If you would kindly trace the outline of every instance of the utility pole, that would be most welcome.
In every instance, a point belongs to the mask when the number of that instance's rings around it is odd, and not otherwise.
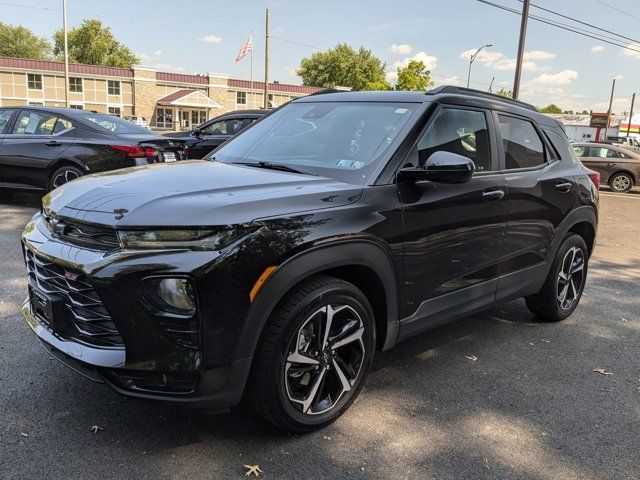
[[[270,41],[269,32],[269,9],[266,9],[265,34],[265,67],[264,90],[264,109],[268,109],[269,105],[268,96],[269,98],[269,39]]]
[[[607,113],[607,126],[605,130],[605,141],[608,137],[608,131],[610,127],[611,117],[612,107],[612,103],[614,95],[616,79],[614,78],[612,82],[611,94],[610,98],[609,107]]]
[[[473,63],[482,49],[487,48],[488,48],[494,45],[491,44],[486,44],[477,49],[470,57],[469,61],[468,72],[467,83],[466,87],[469,88],[470,84],[470,80],[472,63]]]
[[[634,105],[635,101],[635,93],[633,93],[632,98],[631,107],[629,116],[629,120],[627,128],[626,136],[629,137],[629,134],[633,116]]]
[[[512,94],[513,98],[517,100],[519,95],[522,67],[525,47],[526,33],[528,18],[530,0],[523,0],[523,7],[521,21],[519,42],[516,67],[513,90]]]
[[[64,47],[64,53],[65,75],[65,104],[66,108],[70,108],[69,97],[69,71],[68,48],[67,21],[67,11],[66,7],[67,3],[66,0],[63,0],[63,25]]]

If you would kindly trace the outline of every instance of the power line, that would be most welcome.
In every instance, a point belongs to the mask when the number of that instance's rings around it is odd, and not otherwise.
[[[625,49],[638,53],[640,53],[640,49],[633,48],[629,46],[610,40],[608,40],[602,36],[594,32],[589,33],[585,33],[585,30],[578,27],[573,27],[573,28],[561,23],[547,18],[534,15],[529,15],[530,18],[539,22],[543,23],[587,37]],[[519,16],[522,14],[518,10],[511,8],[485,0],[475,0],[481,3],[516,14]]]
[[[627,16],[631,17],[635,19],[640,20],[640,17],[635,16],[632,14],[628,12],[613,6],[603,1],[599,0],[593,0],[600,4],[614,10]]]

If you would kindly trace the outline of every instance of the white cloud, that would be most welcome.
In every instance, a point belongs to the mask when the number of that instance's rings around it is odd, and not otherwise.
[[[596,53],[600,53],[604,51],[605,49],[606,48],[602,45],[596,45],[590,49],[591,52]]]
[[[298,75],[297,73],[297,69],[293,67],[284,67],[284,69],[288,75],[293,76],[295,76],[294,77]]]
[[[578,77],[578,71],[568,69],[554,74],[543,74],[536,77],[529,81],[528,83],[532,85],[565,85],[570,83]]]
[[[623,79],[624,78],[622,74],[618,74],[613,77],[613,78],[618,81]]]
[[[505,56],[503,53],[489,50],[483,50],[476,56],[476,61],[480,62],[484,66],[498,71],[515,70],[516,63],[516,59]],[[555,58],[555,54],[549,52],[536,50],[525,52],[522,67],[523,71],[544,71],[549,70],[549,66],[540,65],[536,62]],[[476,52],[476,49],[471,49],[460,53],[459,58],[464,59],[468,61],[472,55]]]
[[[443,75],[441,76],[434,76],[432,77],[432,81],[437,85],[459,85],[461,82],[458,76],[452,75]]]
[[[638,43],[631,43],[627,45],[627,48],[622,50],[623,54],[626,56],[640,60],[640,44]]]
[[[155,64],[148,65],[156,68],[160,71],[168,71],[166,70],[172,71],[181,72],[185,71],[185,68],[168,64],[159,63],[155,63]]]
[[[205,37],[198,39],[201,41],[209,43],[218,43],[222,41],[222,37],[215,35],[206,35]]]
[[[407,55],[411,53],[413,49],[411,45],[409,44],[397,44],[394,43],[387,49],[394,54]]]

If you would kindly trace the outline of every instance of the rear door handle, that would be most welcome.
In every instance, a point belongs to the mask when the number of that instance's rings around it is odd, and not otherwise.
[[[555,185],[556,189],[562,192],[566,193],[570,191],[573,185],[571,182],[560,182]]]
[[[46,145],[50,147],[53,147],[63,145],[59,142],[55,141],[51,140],[53,141],[46,142]]]
[[[483,192],[482,196],[483,200],[487,201],[496,200],[500,200],[504,197],[505,193],[503,190],[498,189],[496,190],[492,190]]]
[[[617,166],[617,163],[609,163],[608,162],[607,167],[612,167]]]

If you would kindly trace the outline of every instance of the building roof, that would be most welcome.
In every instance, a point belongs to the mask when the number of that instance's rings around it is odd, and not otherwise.
[[[220,104],[209,97],[199,90],[189,89],[181,89],[157,100],[156,104],[183,106],[217,108],[223,108]]]
[[[579,126],[590,127],[590,114],[546,114],[549,116],[561,122],[566,126]],[[621,122],[625,117],[617,115],[611,115],[611,122],[610,126],[613,127],[619,126]]]
[[[0,67],[5,67],[23,69],[49,71],[64,72],[64,63],[55,61],[41,60],[7,57],[0,57]],[[133,77],[133,70],[125,68],[109,67],[92,65],[69,63],[69,69],[70,73],[74,73],[107,76]]]
[[[323,88],[317,87],[296,85],[276,83],[269,82],[269,90],[272,92],[278,92],[299,93],[305,95],[307,95],[324,89]],[[249,89],[251,88],[251,82],[247,80],[233,79],[229,79],[228,83],[230,87]],[[253,84],[253,88],[255,89],[264,90],[264,82],[254,81]]]

